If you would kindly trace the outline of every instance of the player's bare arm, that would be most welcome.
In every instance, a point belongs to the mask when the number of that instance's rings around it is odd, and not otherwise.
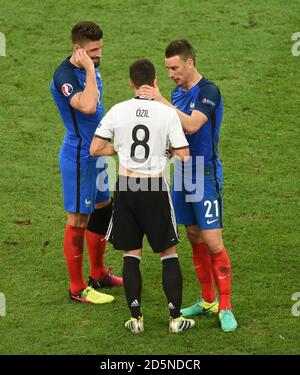
[[[80,49],[75,52],[75,61],[77,65],[81,68],[85,69],[86,73],[86,85],[83,91],[78,93],[73,96],[70,102],[71,106],[75,109],[86,114],[92,114],[96,112],[96,108],[98,100],[98,90],[95,72],[94,64],[92,60],[88,55],[84,49]]]
[[[165,98],[162,95],[157,85],[153,86],[144,85],[140,87],[139,94],[144,97],[151,99],[153,99],[171,107],[175,108],[178,114],[183,128],[186,133],[191,134],[197,131],[206,123],[208,119],[206,115],[200,111],[194,110],[191,115],[188,115],[179,110],[174,106]]]
[[[180,111],[180,110],[176,109],[176,110],[178,114],[183,128],[186,133],[191,134],[195,133],[197,131],[206,123],[208,119],[206,115],[205,114],[201,112],[196,110],[192,111],[191,115],[187,115]]]
[[[94,136],[90,148],[90,152],[91,156],[111,156],[115,154],[116,154],[116,152],[114,148],[114,145],[108,142],[108,140],[106,140],[97,136]]]
[[[172,154],[174,157],[175,158],[180,159],[182,161],[187,162],[189,159],[190,154],[189,147],[183,147],[185,148],[180,148],[178,149],[172,148]]]

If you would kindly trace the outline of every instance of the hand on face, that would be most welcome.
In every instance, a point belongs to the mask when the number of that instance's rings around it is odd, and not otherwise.
[[[78,49],[75,53],[75,60],[77,65],[81,68],[87,69],[90,67],[94,67],[94,64],[91,58],[90,58],[85,50],[86,49]]]

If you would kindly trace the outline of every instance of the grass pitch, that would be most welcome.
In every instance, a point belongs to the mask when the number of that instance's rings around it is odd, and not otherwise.
[[[6,316],[0,318],[0,354],[300,354],[299,318],[292,315],[292,294],[300,292],[299,219],[299,102],[300,58],[292,56],[292,34],[299,31],[299,1],[253,1],[215,2],[179,0],[85,1],[36,1],[30,0],[9,2],[0,0],[0,31],[6,36],[6,57],[0,57],[0,124],[1,128],[0,183],[0,291],[6,295]],[[225,179],[224,189],[225,207],[224,238],[232,264],[232,302],[239,326],[236,332],[225,335],[220,329],[216,317],[196,318],[196,328],[179,336],[167,334],[168,312],[161,285],[161,264],[146,243],[142,263],[143,283],[143,310],[145,318],[145,334],[136,337],[122,327],[129,314],[122,289],[114,289],[115,304],[100,306],[89,306],[73,303],[67,299],[68,282],[62,247],[65,219],[62,204],[61,185],[57,159],[64,132],[62,123],[49,91],[49,84],[55,68],[71,53],[70,30],[76,22],[87,19],[99,23],[104,31],[104,53],[101,70],[104,83],[104,103],[107,111],[114,103],[132,97],[128,82],[128,66],[135,59],[145,57],[155,62],[161,92],[168,97],[173,85],[167,76],[164,66],[164,49],[173,38],[188,38],[196,49],[198,70],[220,87],[225,103],[225,111],[220,143]],[[191,304],[198,295],[198,286],[192,264],[190,247],[180,227],[181,242],[178,248],[184,279],[184,306]],[[121,271],[122,255],[108,246],[106,260],[118,275]],[[85,273],[88,277],[88,260],[85,256]]]

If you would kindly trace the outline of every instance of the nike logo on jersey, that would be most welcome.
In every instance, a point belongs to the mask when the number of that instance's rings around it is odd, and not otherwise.
[[[219,220],[218,217],[217,219],[211,220],[207,220],[207,224],[211,224]]]

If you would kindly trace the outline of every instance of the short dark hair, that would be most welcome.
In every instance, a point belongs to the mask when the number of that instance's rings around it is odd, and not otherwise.
[[[131,64],[129,71],[130,78],[133,82],[135,86],[135,87],[139,88],[141,85],[145,84],[153,86],[153,84],[155,77],[155,68],[154,66],[149,60],[145,59],[140,59]]]
[[[100,40],[103,36],[103,33],[100,27],[96,24],[92,22],[87,21],[83,21],[76,24],[73,28],[71,32],[71,36],[72,40],[73,43],[87,41],[85,40],[92,41],[96,41]]]
[[[173,41],[167,46],[167,47],[165,51],[165,57],[168,58],[173,57],[179,55],[185,62],[188,58],[192,58],[195,66],[196,58],[196,52],[195,50],[189,42],[185,39],[178,39]]]

